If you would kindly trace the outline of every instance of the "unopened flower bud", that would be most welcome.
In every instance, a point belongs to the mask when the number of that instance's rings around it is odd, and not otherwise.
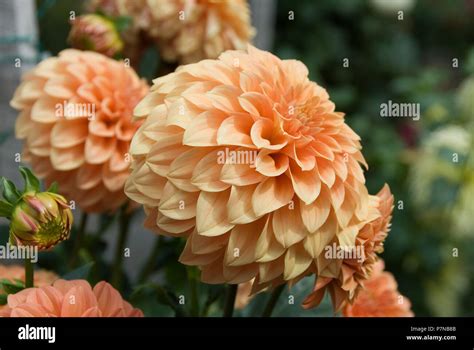
[[[97,14],[87,14],[76,18],[75,20],[71,21],[72,27],[68,39],[69,43],[75,48],[83,50],[89,50],[101,53],[110,57],[114,56],[122,51],[124,44],[113,22],[105,17]]]

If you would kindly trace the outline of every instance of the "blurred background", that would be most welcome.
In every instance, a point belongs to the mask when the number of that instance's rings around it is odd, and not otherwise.
[[[433,2],[429,0],[253,0],[252,5],[252,23],[257,30],[256,46],[273,52],[281,58],[294,58],[303,61],[309,68],[310,78],[326,88],[339,111],[346,113],[346,122],[362,137],[363,153],[370,167],[366,175],[370,193],[376,193],[385,182],[390,185],[396,201],[391,232],[385,244],[386,268],[394,274],[399,284],[400,292],[410,299],[416,316],[474,316],[474,310],[474,163],[474,0],[446,0]],[[2,83],[0,90],[0,141],[1,145],[0,166],[1,175],[16,179],[17,167],[14,156],[21,151],[21,144],[15,140],[13,130],[16,114],[8,105],[22,73],[44,58],[57,53],[68,46],[67,39],[71,10],[78,16],[84,9],[84,0],[0,0],[0,76]],[[155,245],[153,236],[141,227],[143,218],[141,212],[135,216],[130,242],[131,257],[125,261],[126,277],[131,285],[140,280],[140,269],[152,248],[165,252],[153,266],[167,265],[154,279],[164,279],[177,290],[186,288],[186,271],[176,262],[176,242],[164,240]],[[83,262],[95,260],[99,274],[105,270],[112,255],[116,229],[113,218],[102,216],[89,223],[91,231],[100,224],[107,229],[103,236],[90,235],[91,244],[99,249],[93,252],[84,253]],[[409,118],[381,118],[380,105],[390,100],[401,103],[420,103],[421,117],[418,121]],[[141,63],[139,74],[152,79],[158,58],[156,52],[150,51]],[[58,269],[62,251],[39,260],[45,267]],[[311,315],[303,310],[296,312],[281,308],[275,315]],[[2,220],[0,236],[6,236],[7,227]],[[303,281],[293,294],[311,285]],[[330,313],[325,305],[315,315]],[[17,58],[21,58],[21,66],[15,64]],[[158,312],[155,305],[148,308]]]

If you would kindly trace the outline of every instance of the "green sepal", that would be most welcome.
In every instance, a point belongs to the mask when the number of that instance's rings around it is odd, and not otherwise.
[[[47,192],[58,194],[58,184],[57,182],[53,182],[49,187],[47,190]]]
[[[0,200],[0,217],[2,217],[11,218],[13,211],[14,208],[13,205],[6,201]]]
[[[20,166],[19,169],[25,183],[25,187],[24,192],[28,192],[32,191],[35,192],[39,192],[40,190],[40,183],[36,176],[31,172],[31,170],[26,167]]]
[[[25,287],[23,282],[19,280],[12,281],[12,280],[5,279],[1,279],[0,281],[0,285],[3,290],[6,294],[15,294],[24,289]]]
[[[15,185],[11,181],[6,179],[7,178],[2,177],[1,179],[1,183],[3,188],[3,193],[2,193],[5,200],[12,205],[15,205],[21,196],[20,192],[16,189]]]

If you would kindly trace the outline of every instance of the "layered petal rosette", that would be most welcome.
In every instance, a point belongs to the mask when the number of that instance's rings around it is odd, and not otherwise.
[[[411,309],[411,304],[408,299],[399,293],[397,283],[394,277],[390,272],[384,271],[384,262],[380,258],[375,264],[370,278],[364,282],[364,287],[360,292],[352,304],[348,304],[343,308],[342,312],[345,317],[413,317],[414,315]]]
[[[12,106],[21,112],[16,123],[16,136],[24,141],[24,149],[23,160],[29,161],[35,173],[49,185],[56,180],[59,184],[63,195],[79,204],[84,211],[91,212],[113,211],[126,201],[123,189],[125,180],[128,174],[128,163],[127,154],[132,136],[138,127],[137,123],[132,121],[132,111],[136,104],[147,93],[147,85],[123,62],[118,62],[96,53],[69,49],[61,52],[58,57],[49,58],[43,61],[32,71],[25,75],[11,102]]]
[[[137,119],[143,123],[133,138],[130,151],[132,155],[132,172],[126,184],[126,193],[132,199],[144,205],[147,218],[145,225],[158,233],[186,238],[186,245],[180,259],[184,264],[200,266],[202,281],[209,283],[242,283],[255,278],[254,291],[286,282],[295,282],[304,276],[325,268],[318,263],[325,246],[332,242],[347,241],[350,236],[348,230],[365,224],[369,217],[369,197],[361,164],[365,164],[358,135],[345,123],[343,113],[337,112],[325,89],[308,79],[307,67],[297,60],[281,60],[273,55],[250,46],[246,51],[227,51],[216,60],[206,60],[178,68],[175,73],[156,79],[150,93],[139,103],[134,112]],[[338,276],[340,267],[333,264],[332,276]]]
[[[376,196],[370,196],[368,218],[354,226],[348,226],[338,237],[345,237],[344,240],[339,240],[339,247],[349,248],[342,257],[332,254],[321,254],[318,258],[318,275],[313,292],[303,301],[303,307],[308,308],[317,306],[322,300],[326,291],[330,293],[334,308],[337,312],[348,302],[352,302],[363,287],[364,281],[368,280],[377,264],[377,254],[383,252],[383,243],[390,229],[394,198],[386,184]]]
[[[29,288],[8,296],[8,303],[0,312],[0,317],[143,317],[143,312],[135,308],[123,299],[118,291],[105,281],[100,282],[92,288],[90,284],[84,280],[74,280],[70,281],[62,280],[56,280],[52,286],[44,286],[36,288]]]

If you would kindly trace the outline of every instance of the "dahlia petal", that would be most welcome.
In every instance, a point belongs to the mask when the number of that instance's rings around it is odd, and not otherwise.
[[[165,98],[165,104],[168,110],[167,113],[167,125],[173,125],[185,129],[189,125],[192,120],[193,115],[190,112],[188,107],[184,98],[180,97],[171,102],[171,101]]]
[[[62,148],[60,149],[56,148],[52,148],[50,156],[51,162],[53,166],[56,170],[66,171],[78,168],[84,163],[85,159],[83,150],[84,148],[83,144],[79,144],[79,145],[68,148]]]
[[[296,162],[303,171],[309,171],[314,169],[316,165],[316,158],[313,153],[310,149],[306,149],[296,148],[294,150],[294,158]],[[318,160],[318,164],[319,166],[319,162]]]
[[[232,86],[226,85],[220,85],[212,89],[208,94],[210,97],[213,107],[227,114],[231,114],[235,113],[244,112],[239,103],[240,96],[240,89]]]
[[[251,164],[232,164],[224,164],[222,168],[220,180],[225,183],[236,186],[245,186],[255,184],[260,182],[264,179],[263,175],[256,171],[257,170],[249,165]]]
[[[345,196],[345,184],[338,178],[336,178],[336,180],[330,191],[331,202],[335,210],[338,210],[342,204],[344,200]]]
[[[18,306],[11,312],[10,317],[26,318],[37,317],[44,317],[44,315],[48,314],[47,312],[42,306],[38,305],[33,305],[23,304],[25,305],[20,305]]]
[[[162,195],[160,200],[159,207],[159,211],[166,216],[172,219],[181,220],[185,220],[190,219],[196,216],[196,205],[199,193],[195,192],[189,192],[181,191],[168,181],[164,187]]]
[[[284,175],[282,175],[277,178],[268,178],[258,185],[252,197],[252,206],[257,216],[260,216],[276,210],[284,206],[290,202],[293,197],[294,193],[290,180]]]
[[[51,151],[50,135],[52,128],[53,124],[49,124],[35,123],[31,129],[28,135],[26,144],[31,154],[42,157],[50,155]]]
[[[260,263],[259,266],[259,283],[265,283],[274,280],[278,277],[284,273],[285,263],[285,258],[282,254],[280,257],[272,261]]]
[[[199,161],[193,171],[193,174],[191,180],[192,185],[198,187],[201,191],[216,192],[223,191],[230,187],[230,185],[219,180],[223,165],[222,162],[219,162],[219,153],[224,151],[211,151]]]
[[[10,102],[10,106],[16,109],[20,109],[30,107],[37,100],[41,97],[45,81],[41,79],[25,80],[20,84],[14,94],[13,98]]]
[[[296,244],[289,247],[285,255],[285,261],[284,276],[283,276],[285,280],[290,280],[295,278],[301,275],[306,271],[313,261],[313,259],[311,255],[307,253],[303,245],[304,244]]]
[[[302,220],[307,230],[312,233],[317,231],[326,221],[329,215],[330,211],[330,206],[329,197],[326,191],[322,191],[319,198],[315,201],[310,204],[307,204],[300,202],[300,208]]]
[[[53,123],[57,121],[62,115],[58,111],[58,106],[62,106],[62,103],[59,99],[44,95],[43,95],[33,104],[31,112],[31,119],[39,123]]]
[[[118,172],[111,171],[109,166],[107,163],[102,165],[102,179],[105,186],[109,191],[114,192],[123,190],[124,185],[126,180],[129,176],[128,171],[124,171]]]
[[[101,311],[102,317],[110,317],[114,315],[123,308],[123,301],[121,296],[119,292],[108,283],[104,281],[101,281],[93,288],[93,292],[97,299],[97,309]]]
[[[251,198],[257,186],[255,183],[254,185],[244,186],[231,186],[231,193],[227,205],[227,214],[230,224],[244,224],[249,223],[256,220],[257,216],[253,210]]]
[[[156,223],[157,226],[164,231],[176,235],[181,236],[187,233],[191,229],[195,226],[195,219],[182,220],[178,220],[172,219],[158,212]]]
[[[64,296],[61,312],[61,317],[73,317],[79,315],[81,315],[90,308],[97,307],[97,301],[94,295],[90,286],[86,287],[82,286],[78,286],[70,289]]]
[[[252,141],[256,147],[260,149],[264,148],[272,150],[280,150],[286,145],[287,141],[279,141],[279,143],[272,144],[271,140],[273,129],[273,123],[269,119],[263,118],[257,120],[252,126],[250,134]]]
[[[136,169],[132,172],[133,175],[134,187],[144,195],[150,198],[155,199],[160,199],[162,195],[163,189],[167,181],[167,179],[159,176],[152,171],[149,164],[145,163]]]
[[[267,220],[262,219],[248,224],[235,226],[230,233],[230,236],[228,241],[226,253],[224,259],[224,264],[231,266],[240,266],[250,264],[254,262],[255,254],[255,248],[258,237],[258,233],[262,231],[264,225]]]
[[[199,191],[198,187],[190,182],[193,175],[193,172],[200,160],[204,157],[209,153],[208,149],[193,148],[183,152],[176,157],[170,165],[169,170],[167,177],[174,185],[183,190],[190,192]]]
[[[77,84],[74,84],[74,81],[64,76],[61,76],[48,80],[44,86],[44,92],[50,96],[58,99],[67,100],[74,96],[74,92],[77,88]]]
[[[116,138],[109,138],[99,137],[91,134],[87,138],[85,143],[84,152],[85,159],[88,163],[93,164],[100,164],[105,162],[110,159],[115,149],[117,142]]]
[[[51,131],[51,146],[58,148],[67,148],[81,144],[86,140],[88,133],[88,128],[87,121],[79,119],[73,120],[68,120],[64,119],[57,122],[54,126]]]
[[[191,242],[190,240],[187,240],[185,247],[182,252],[179,258],[179,262],[187,265],[194,266],[199,266],[206,265],[210,264],[214,262],[218,259],[221,258],[223,253],[219,251],[212,252],[208,254],[196,254],[192,251]]]
[[[215,237],[208,237],[200,235],[195,232],[190,235],[189,239],[191,242],[191,249],[193,253],[198,254],[206,254],[213,253],[220,250],[226,246],[229,239],[229,233]]]
[[[235,226],[232,224],[228,223],[226,205],[230,194],[230,190],[219,192],[201,192],[198,199],[196,217],[196,227],[199,234],[206,236],[217,236],[225,233]]]
[[[264,95],[260,93],[256,92],[249,92],[247,93],[243,93],[238,99],[241,107],[246,111],[252,115],[258,116],[266,118],[271,118],[273,114],[273,107],[268,98]]]
[[[146,96],[138,103],[133,112],[135,117],[144,117],[150,113],[154,107],[160,105],[163,101],[165,96],[155,91],[150,93]]]
[[[19,139],[23,139],[27,137],[32,127],[32,123],[30,118],[30,114],[31,112],[29,108],[26,108],[22,111],[21,111],[16,121],[15,126],[15,137]]]
[[[191,121],[183,135],[183,145],[199,147],[210,146],[217,146],[217,135],[219,127],[226,117],[226,115],[221,112],[219,112],[215,111],[210,111],[204,112]]]
[[[357,234],[359,233],[359,230],[357,226],[351,226],[344,229],[340,232],[337,235],[338,240],[340,246],[349,247],[355,247]]]
[[[102,165],[96,165],[92,164],[84,163],[79,169],[76,176],[76,184],[78,188],[84,190],[88,190],[93,188],[98,185],[101,181],[101,171]]]
[[[266,176],[271,177],[275,177],[280,175],[284,173],[288,169],[289,165],[289,160],[287,155],[279,153],[270,153],[273,151],[261,150],[256,158],[256,170],[260,173]]]
[[[102,116],[102,112],[98,112],[96,118],[90,121],[89,125],[88,123],[88,128],[90,133],[100,137],[113,137],[115,134],[115,126],[112,124],[106,122],[105,117]]]
[[[323,143],[317,140],[312,143],[312,148],[316,153],[317,156],[324,158],[330,161],[334,161],[335,157],[334,153],[333,152],[330,147]]]
[[[118,142],[116,148],[113,153],[108,163],[110,171],[116,172],[120,172],[128,169],[130,163],[128,151],[129,146],[128,142],[122,142]]]
[[[256,244],[255,259],[258,262],[266,262],[273,261],[282,256],[285,251],[285,247],[279,243],[275,236],[273,229],[272,216],[268,215],[265,226]]]
[[[251,148],[255,147],[250,137],[250,130],[252,126],[253,120],[245,115],[234,115],[225,119],[220,126],[218,130],[217,137],[217,143],[220,145],[230,145],[247,147]]]
[[[253,279],[258,273],[258,264],[253,263],[255,264],[251,264],[243,266],[228,266],[224,265],[223,270],[223,274],[225,279],[227,283],[232,284],[238,284],[247,282]]]
[[[287,248],[303,240],[309,233],[306,229],[302,221],[300,213],[298,208],[294,208],[290,209],[290,206],[285,206],[275,211],[273,215],[272,223],[276,239],[277,239],[280,244]]]
[[[323,182],[330,188],[333,186],[336,179],[335,172],[331,162],[330,162],[323,158],[317,158],[317,166],[320,177],[322,181]]]
[[[301,200],[305,202],[305,204],[310,204],[314,202],[318,197],[320,193],[321,189],[321,182],[317,173],[316,169],[309,171],[303,171],[298,167],[292,166],[289,171],[294,191]]]

